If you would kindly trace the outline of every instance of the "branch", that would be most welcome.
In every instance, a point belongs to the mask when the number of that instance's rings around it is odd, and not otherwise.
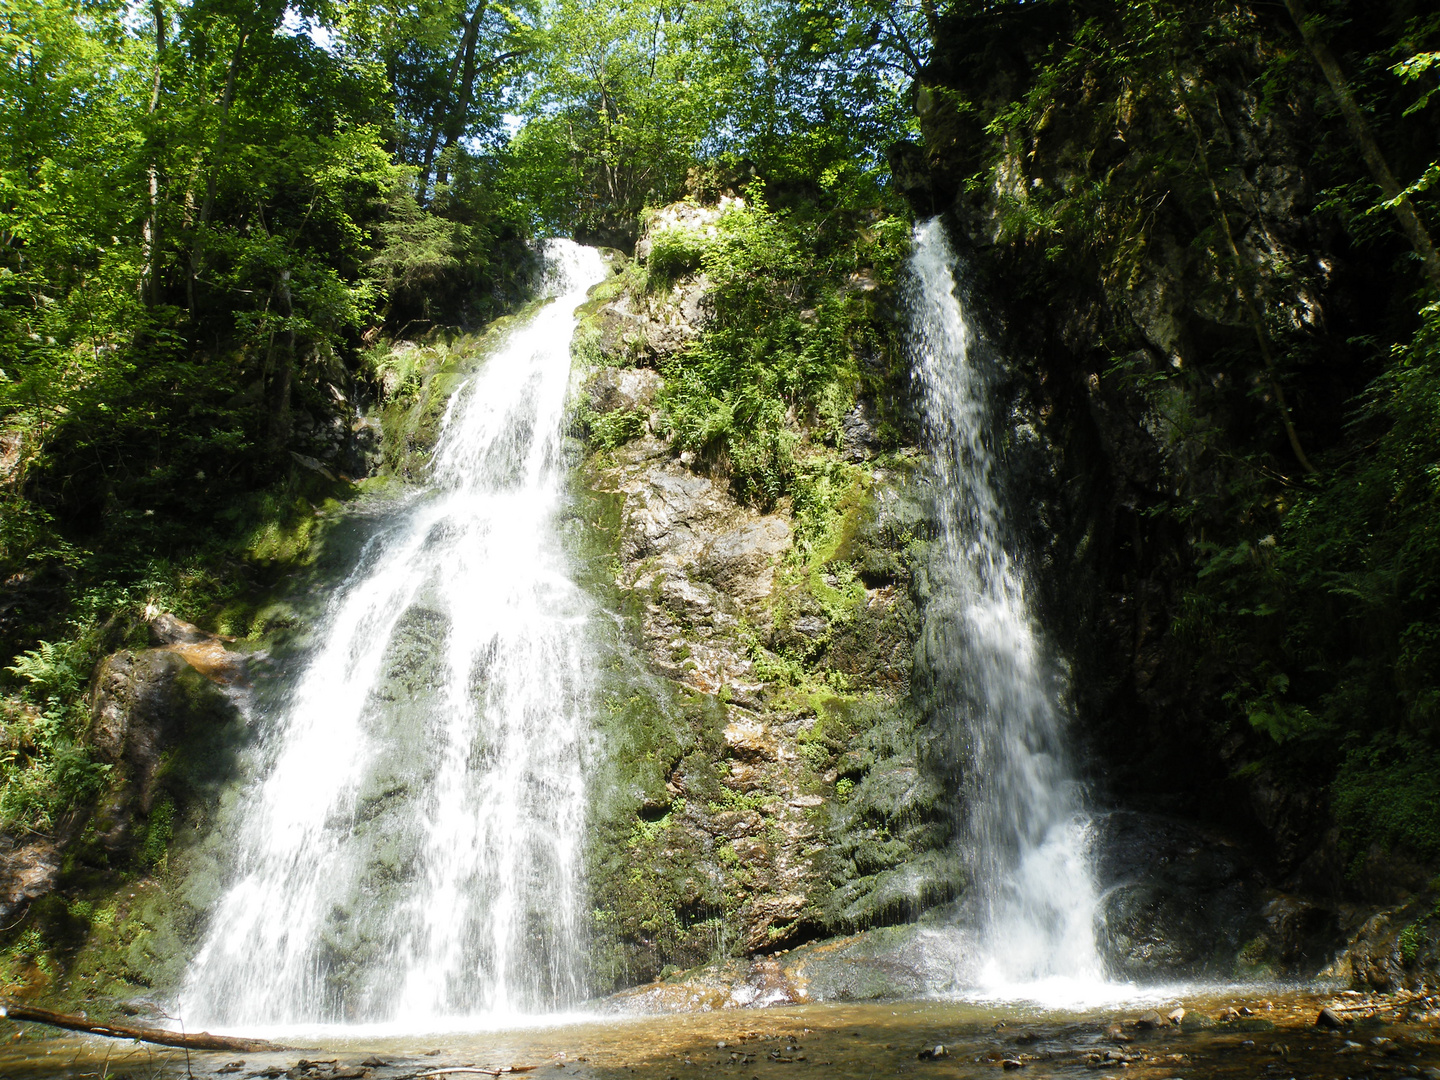
[[[1324,41],[1320,39],[1306,14],[1301,0],[1285,0],[1285,4],[1305,43],[1335,95],[1352,137],[1359,146],[1366,164],[1396,216],[1403,231],[1421,258],[1432,289],[1440,292],[1440,258],[1425,227],[1407,193],[1395,178],[1354,97],[1336,59]]]
[[[0,1016],[16,1021],[24,1021],[106,1037],[140,1041],[159,1045],[200,1050],[214,1050],[251,1053],[282,1051],[289,1048],[263,1040],[213,1035],[207,1032],[189,1034],[167,1031],[160,1029],[101,1024],[76,1015],[65,1014],[23,1005],[9,1003],[0,1005]]]

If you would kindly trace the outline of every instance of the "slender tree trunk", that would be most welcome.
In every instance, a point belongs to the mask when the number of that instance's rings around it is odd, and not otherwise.
[[[444,162],[443,152],[463,135],[466,120],[473,94],[473,85],[476,74],[476,52],[480,23],[487,6],[487,0],[480,0],[467,26],[463,46],[463,57],[459,85],[459,95],[447,118],[444,143],[441,149],[441,162],[437,168],[436,185],[442,185],[448,180],[448,170]]]
[[[142,297],[150,307],[159,302],[160,271],[159,266],[160,231],[158,166],[153,153],[147,168],[148,188],[148,212],[143,228],[142,276],[139,286]],[[162,69],[166,43],[166,20],[162,0],[153,0],[153,10],[155,26],[156,58],[152,94],[146,116],[153,117],[157,110],[162,86]]]
[[[473,80],[473,60],[474,44],[481,18],[486,8],[488,0],[479,0],[477,7],[465,23],[461,44],[453,57],[443,96],[433,112],[434,117],[424,154],[418,188],[418,200],[424,203],[429,186],[439,140],[449,126],[451,119],[451,102],[454,96],[456,82],[463,64],[469,63],[470,76]]]
[[[224,151],[227,137],[228,117],[233,101],[240,62],[244,47],[250,35],[246,30],[239,37],[228,68],[226,82],[222,96],[219,128],[211,154],[211,162],[206,184],[206,194],[201,206],[196,224],[197,234],[191,253],[190,272],[187,290],[188,305],[193,316],[195,309],[195,285],[203,264],[204,230],[212,215],[217,192],[218,170],[221,157]]]
[[[1391,207],[1403,231],[1422,260],[1432,289],[1440,292],[1440,256],[1413,203],[1393,174],[1362,112],[1336,59],[1307,18],[1302,0],[1285,0],[1285,4],[1305,43],[1335,95],[1352,137],[1358,145],[1368,168]]]
[[[1280,378],[1263,317],[1246,280],[1245,264],[1232,231],[1219,189],[1211,172],[1200,131],[1189,106],[1176,59],[1171,63],[1182,113],[1195,141],[1198,159],[1210,191],[1219,223],[1235,268],[1236,282],[1256,338],[1289,444],[1298,462],[1307,473],[1314,474],[1318,471],[1306,455],[1294,424]]]
[[[296,336],[292,327],[287,327],[284,336],[284,342],[279,350],[278,369],[276,375],[270,429],[271,444],[274,449],[282,448],[288,440],[290,433],[290,407],[292,387]],[[293,301],[291,287],[291,271],[287,269],[281,272],[276,291],[278,309],[289,322],[293,316]]]
[[[939,17],[934,0],[921,0],[920,5],[932,43],[937,39],[939,27]]]

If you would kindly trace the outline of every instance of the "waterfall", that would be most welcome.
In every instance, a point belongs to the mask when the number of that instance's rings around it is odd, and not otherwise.
[[[1094,984],[1103,978],[1094,925],[1098,900],[1087,848],[1090,826],[1066,746],[1065,675],[1051,658],[1027,594],[1026,570],[1017,555],[1018,537],[1009,522],[996,455],[1005,417],[998,414],[999,363],[979,342],[957,293],[954,253],[938,218],[917,226],[907,280],[909,344],[923,404],[927,442],[935,462],[939,529],[929,573],[931,589],[924,646],[935,678],[942,721],[954,726],[967,758],[962,783],[962,839],[972,875],[970,894],[978,937],[978,960],[966,974],[983,988],[1001,992],[1045,982]]]
[[[186,1026],[402,1020],[417,1022],[552,1009],[583,997],[581,843],[585,806],[587,603],[568,571],[555,526],[563,495],[562,435],[576,307],[606,271],[596,250],[553,240],[546,246],[544,289],[555,298],[515,331],[450,401],[436,446],[430,483],[370,544],[359,566],[332,600],[319,639],[287,703],[267,722],[259,778],[242,798],[232,879],[214,904],[204,943],[188,972],[179,1008]]]

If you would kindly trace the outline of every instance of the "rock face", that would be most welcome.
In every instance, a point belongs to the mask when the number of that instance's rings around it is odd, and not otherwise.
[[[906,919],[957,894],[964,876],[948,849],[951,826],[941,789],[920,763],[919,726],[909,703],[910,648],[916,618],[909,580],[929,518],[914,447],[884,448],[863,400],[844,424],[845,493],[828,524],[822,558],[787,501],[765,509],[738,502],[724,474],[704,474],[659,437],[664,381],[655,366],[700,335],[710,314],[704,277],[686,271],[639,288],[628,271],[597,287],[583,312],[574,352],[585,366],[579,401],[622,438],[591,453],[580,495],[600,591],[609,591],[622,618],[601,721],[610,781],[599,805],[590,876],[593,906],[604,914],[592,931],[596,989],[644,982],[663,972]],[[640,260],[653,257],[656,232],[709,229],[718,209],[686,206],[659,214],[636,248]],[[607,417],[635,416],[628,430]]]
[[[206,743],[235,718],[236,706],[221,689],[244,681],[244,659],[226,649],[221,639],[167,614],[152,619],[148,631],[157,647],[139,651],[122,651],[105,658],[98,666],[91,690],[91,723],[87,739],[97,758],[112,767],[106,794],[100,803],[94,823],[102,844],[110,850],[122,850],[132,842],[136,819],[148,817],[156,805],[158,789],[169,758],[181,743],[191,738]]]
[[[960,947],[951,931],[937,926],[909,925],[891,927],[806,945],[772,954],[717,963],[613,995],[606,1004],[629,1012],[683,1012],[843,1001],[864,1001],[923,996],[953,987],[955,957]]]
[[[1234,976],[1235,958],[1260,929],[1259,902],[1263,881],[1246,852],[1233,843],[1186,823],[1125,811],[1110,813],[1097,822],[1097,876],[1102,896],[1102,953],[1112,974],[1127,981]]]
[[[1059,44],[1117,30],[1124,5],[1015,5],[976,17],[942,19],[932,61],[916,82],[916,102],[924,140],[891,148],[892,173],[920,215],[944,214],[974,288],[997,303],[988,330],[1016,367],[1009,393],[1017,438],[1010,456],[1046,593],[1043,618],[1074,665],[1077,715],[1103,805],[1125,807],[1102,830],[1109,960],[1117,971],[1313,974],[1324,967],[1365,985],[1398,985],[1419,970],[1399,961],[1402,928],[1412,957],[1424,958],[1437,929],[1416,901],[1433,872],[1398,853],[1342,851],[1326,781],[1294,766],[1232,705],[1236,676],[1208,659],[1188,602],[1207,551],[1246,513],[1227,493],[1257,486],[1240,460],[1273,462],[1278,475],[1298,476],[1302,468],[1286,435],[1246,303],[1266,311],[1273,346],[1286,352],[1286,386],[1299,440],[1313,457],[1340,440],[1352,396],[1372,375],[1346,335],[1381,334],[1383,306],[1370,298],[1408,293],[1409,257],[1392,237],[1362,251],[1334,227],[1316,194],[1336,180],[1316,146],[1334,129],[1320,75],[1307,65],[1280,87],[1259,74],[1293,43],[1293,27],[1252,10],[1199,8],[1228,24],[1223,46],[1189,41],[1151,82],[1131,71],[1118,86],[1103,61],[1079,62],[1068,85],[1044,84],[1045,108],[1023,113]],[[1097,192],[1082,225],[1064,224],[1081,190]],[[1000,138],[986,123],[1016,110],[1029,117]],[[1155,163],[1192,161],[1206,147],[1213,174]],[[1176,87],[1204,84],[1207,95],[1177,105]],[[1105,246],[1120,235],[1140,238],[1124,252]],[[1035,232],[1018,223],[1027,214],[1049,223]],[[1136,388],[1142,378],[1164,383],[1164,393]],[[1231,232],[1241,271],[1220,237]],[[1124,863],[1146,869],[1127,878],[1117,870]]]
[[[46,839],[34,839],[24,843],[17,842],[14,837],[0,837],[0,918],[13,920],[35,900],[47,895],[54,889],[59,876],[62,856],[57,841]]]

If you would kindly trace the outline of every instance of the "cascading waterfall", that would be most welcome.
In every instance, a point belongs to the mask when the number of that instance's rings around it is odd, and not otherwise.
[[[940,529],[930,569],[932,600],[927,648],[937,675],[942,710],[961,730],[968,758],[963,786],[963,840],[971,869],[980,958],[967,977],[990,991],[1009,993],[1042,982],[1093,984],[1104,980],[1094,935],[1097,897],[1087,849],[1089,826],[1065,742],[1064,676],[1050,658],[1032,610],[996,470],[998,363],[978,342],[957,293],[954,253],[938,218],[916,227],[908,278],[909,342],[923,400],[927,438],[935,461]]]
[[[434,455],[431,484],[369,548],[359,567],[334,599],[318,646],[261,748],[262,777],[244,798],[232,880],[213,908],[207,936],[187,975],[179,1008],[187,1026],[402,1020],[411,1023],[552,1009],[583,996],[581,840],[585,807],[587,601],[570,576],[554,524],[563,494],[562,430],[576,308],[606,272],[598,251],[553,240],[545,250],[545,288],[556,298],[510,337],[450,402]]]

